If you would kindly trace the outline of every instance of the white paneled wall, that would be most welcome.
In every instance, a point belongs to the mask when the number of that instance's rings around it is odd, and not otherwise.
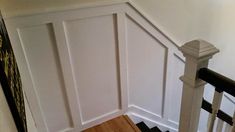
[[[132,117],[134,121],[142,120],[141,116],[158,124],[164,129],[171,127],[176,129],[178,120],[179,112],[181,89],[181,83],[178,79],[182,72],[183,66],[182,60],[177,56],[181,56],[174,43],[166,37],[134,10],[130,5],[124,3],[107,6],[73,10],[20,17],[10,18],[6,20],[7,26],[22,76],[24,88],[37,128],[39,132],[46,132],[69,131],[73,132],[82,130],[95,125],[119,115],[127,113]],[[173,110],[171,103],[175,105],[176,110]],[[171,66],[174,62],[175,66]]]
[[[56,12],[9,18],[6,21],[7,26],[21,74],[25,93],[28,100],[29,106],[37,128],[39,132],[76,132],[98,124],[119,115],[127,113],[135,122],[143,120],[151,127],[157,125],[163,130],[177,131],[178,125],[182,88],[182,84],[179,78],[183,73],[184,65],[184,61],[181,54],[174,43],[141,15],[128,3],[117,4]]]

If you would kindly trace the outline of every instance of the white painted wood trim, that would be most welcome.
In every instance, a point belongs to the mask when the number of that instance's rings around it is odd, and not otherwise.
[[[225,99],[226,98],[235,105],[235,101],[232,96],[225,92],[224,95]]]
[[[235,113],[234,111],[233,120],[232,132],[235,132]]]
[[[138,24],[140,26],[148,33],[163,45],[163,46],[167,48],[171,47],[171,50],[179,57],[183,60],[184,60],[183,54],[178,50],[179,46],[166,36],[161,30],[157,28],[158,26],[151,22],[149,19],[142,15],[139,14],[142,14],[138,11],[140,10],[136,10],[135,7],[131,6],[131,4],[125,4],[125,9],[127,16],[128,17]]]
[[[162,93],[163,97],[162,99],[163,101],[161,113],[162,113],[161,117],[163,117],[165,112],[165,103],[166,89],[167,71],[167,64],[170,62],[168,61],[169,47],[173,46],[171,45],[173,44],[160,33],[153,28],[146,20],[141,17],[135,12],[133,10],[129,10],[129,7],[127,7],[127,9],[126,16],[132,20],[136,23],[142,28],[151,36],[157,41],[161,44],[160,45],[166,49],[164,62],[164,66],[163,79],[164,77],[163,84],[163,91]],[[178,49],[172,49],[172,50],[176,51]]]
[[[7,22],[10,26],[15,25],[11,30],[12,32],[16,28],[33,27],[37,25],[45,24],[49,23],[53,25],[54,29],[55,37],[57,45],[61,67],[62,72],[65,83],[66,88],[70,87],[66,91],[67,96],[69,104],[70,111],[69,111],[72,116],[72,122],[77,125],[71,126],[74,128],[69,128],[63,131],[82,130],[91,126],[96,125],[102,122],[128,111],[132,111],[140,114],[141,115],[145,115],[152,120],[160,122],[177,130],[178,125],[177,122],[170,121],[168,118],[169,115],[167,102],[169,101],[168,88],[170,87],[168,78],[174,70],[172,61],[174,56],[177,56],[180,60],[184,60],[182,53],[178,50],[176,45],[170,40],[151,23],[147,19],[140,15],[138,11],[128,4],[124,3],[125,4],[119,4],[103,6],[96,7],[87,9],[77,10],[69,10],[62,12],[58,12],[42,14],[38,14],[31,16],[8,18]],[[93,17],[97,17],[104,16],[107,15],[112,15],[116,16],[117,22],[116,21],[118,36],[117,34],[119,55],[119,61],[121,89],[120,96],[121,94],[121,106],[120,110],[114,111],[87,121],[82,122],[81,118],[81,110],[79,105],[79,101],[76,84],[74,80],[75,76],[73,75],[74,69],[71,65],[71,54],[69,50],[69,37],[66,33],[66,29],[65,24],[72,21],[82,19],[87,19]],[[162,114],[158,115],[143,108],[136,106],[128,106],[128,75],[127,53],[126,30],[126,20],[128,16],[136,24],[163,46],[166,50],[166,57],[164,60],[167,65],[164,69],[164,76],[165,80],[163,82],[165,86],[163,91]],[[25,57],[23,55],[20,57],[18,57],[19,60]],[[18,35],[14,34],[13,37]]]
[[[170,105],[168,105],[166,104],[170,104],[171,100],[171,96],[170,96],[172,84],[171,85],[172,79],[172,74],[174,69],[172,67],[174,66],[173,62],[174,62],[173,58],[174,60],[174,52],[170,49],[168,49],[167,61],[166,64],[167,62],[166,67],[167,67],[166,71],[167,69],[166,74],[166,82],[165,86],[166,84],[165,88],[166,86],[165,91],[166,89],[165,94],[166,92],[164,102],[166,105],[164,105],[163,117],[170,121],[169,117]]]
[[[111,5],[99,7],[96,7],[82,10],[76,9],[78,10],[68,10],[61,12],[52,12],[44,14],[40,14],[31,16],[15,17],[13,18],[5,19],[5,22],[9,24],[10,25],[15,25],[13,24],[17,23],[17,28],[21,28],[39,25],[51,23],[58,21],[70,21],[88,18],[99,16],[103,16],[108,15],[115,14],[118,12],[122,12],[123,10],[123,4],[119,4],[117,5]],[[61,17],[62,16],[64,17]]]
[[[218,119],[216,128],[216,132],[222,132],[224,123],[222,120]]]
[[[170,124],[161,120],[156,120],[155,117],[151,116],[153,115],[146,116],[146,114],[143,115],[142,113],[138,113],[138,111],[140,112],[142,111],[137,109],[139,108],[135,108],[135,106],[132,107],[134,108],[130,108],[134,110],[133,112],[128,112],[127,115],[131,118],[134,123],[139,123],[140,121],[144,121],[147,125],[147,126],[151,128],[155,126],[157,126],[163,131],[170,130],[170,132],[178,132],[178,129],[174,127],[172,127],[172,124]]]
[[[12,43],[12,47],[14,51],[21,51],[19,52],[14,52],[15,56],[17,61],[22,60],[20,61],[24,62],[24,65],[18,65],[19,71],[21,75],[22,83],[23,87],[22,87],[24,92],[27,99],[30,100],[28,104],[31,111],[33,111],[35,112],[31,115],[39,120],[35,120],[36,128],[37,126],[38,131],[42,131],[49,132],[47,125],[45,121],[44,114],[42,113],[42,109],[39,101],[38,100],[38,96],[35,88],[35,84],[33,83],[32,74],[30,70],[29,71],[29,66],[26,55],[24,49],[22,45],[14,45],[17,43],[21,43],[21,40],[18,28],[13,24],[14,25],[9,26],[7,22],[6,24],[8,31],[10,30],[11,32],[8,32],[9,34],[10,39]],[[31,90],[32,89],[34,90]]]
[[[232,127],[230,125],[226,123],[225,127],[224,132],[232,132]]]
[[[220,107],[223,95],[223,92],[219,93],[220,92],[215,91],[213,100],[212,105],[212,112],[209,117],[208,122],[208,130],[206,131],[211,132],[212,132],[214,127],[215,122],[217,115],[218,111]]]
[[[122,111],[118,110],[114,110],[116,111],[113,111],[109,113],[107,113],[98,117],[94,118],[94,119],[83,122],[81,129],[82,127],[82,130],[84,130],[91,127],[92,126],[94,126],[100,124],[104,122],[112,119],[123,114]]]
[[[71,63],[71,54],[69,50],[67,39],[65,34],[64,23],[63,21],[58,21],[53,23],[54,30],[57,46],[59,57],[61,64],[62,71],[63,75],[63,78],[65,82],[66,91],[68,99],[69,105],[69,110],[71,117],[70,117],[72,120],[72,124],[74,131],[81,131],[81,125],[82,127],[79,105],[80,104],[76,101],[80,101],[79,100],[77,93],[75,81],[73,73],[73,69]]]
[[[31,9],[18,12],[9,16],[8,17],[4,11],[2,11],[2,15],[4,19],[8,19],[16,17],[29,16],[37,15],[40,14],[56,12],[59,12],[67,10],[71,10],[80,9],[96,7],[106,6],[113,5],[121,4],[129,2],[129,0],[119,0],[115,1],[102,1],[92,2],[80,3],[76,4],[76,3],[64,6],[62,6],[52,7],[44,9]]]
[[[115,13],[118,13],[121,9],[121,7],[117,6],[108,6],[110,7],[105,7],[98,11],[94,10],[91,11],[89,10],[88,16],[86,15],[77,16],[80,18],[75,19],[71,17],[72,18],[66,19],[63,23],[64,30],[65,36],[66,44],[68,48],[69,57],[70,61],[70,65],[72,70],[72,74],[77,96],[79,111],[79,120],[80,118],[79,130],[83,130],[88,128],[92,126],[94,126],[121,115],[124,114],[125,110],[122,109],[126,107],[126,102],[122,102],[122,101],[126,101],[126,91],[121,91],[123,90],[122,86],[126,87],[125,86],[125,82],[122,82],[124,83],[120,85],[120,93],[119,93],[121,97],[120,104],[121,105],[120,109],[112,111],[103,115],[102,115],[86,121],[83,121],[81,117],[82,117],[80,102],[77,89],[78,89],[78,85],[76,81],[75,80],[75,74],[74,70],[75,68],[72,63],[73,63],[72,59],[71,54],[69,43],[70,43],[68,37],[69,39],[68,33],[67,35],[68,32],[65,25],[67,23],[65,22],[73,21],[79,19],[84,19],[94,17],[99,17],[109,15],[114,15],[115,21],[114,19],[115,24],[114,24],[116,27],[118,32],[123,25],[122,19],[124,18],[119,19],[118,15]],[[119,69],[121,73],[122,72],[120,76],[123,77],[125,76],[125,71],[122,71],[122,69]],[[125,58],[121,58],[124,60],[120,60],[121,61],[117,63],[120,65],[122,63],[126,64],[125,63]],[[119,45],[120,44],[121,46],[126,43],[120,43],[118,42],[118,47]],[[118,61],[119,61],[120,57],[120,55],[117,60]],[[117,42],[119,38],[116,38],[117,40]],[[116,67],[119,68],[120,68],[120,66]],[[126,47],[122,47],[120,48],[124,48]],[[117,26],[119,25],[120,27]],[[120,51],[118,54],[119,55]],[[120,23],[119,21],[120,19]]]
[[[2,14],[5,20],[6,19],[10,19],[18,17],[22,17],[29,16],[38,15],[47,13],[60,12],[68,10],[72,10],[79,9],[88,8],[105,6],[123,4],[128,4],[133,8],[139,13],[141,14],[141,16],[145,18],[150,23],[168,39],[177,47],[181,46],[184,43],[182,42],[181,42],[172,34],[163,27],[160,23],[155,20],[145,12],[143,8],[138,5],[132,0],[119,0],[117,1],[105,1],[93,2],[82,4],[75,4],[63,7],[49,8],[50,9],[37,10],[33,9],[15,13],[17,14],[12,14],[11,16],[7,16],[3,10]]]
[[[183,91],[181,104],[180,121],[179,132],[186,132],[190,131],[192,132],[196,132],[198,131],[198,127],[200,114],[203,95],[205,82],[197,78],[197,73],[200,68],[203,68],[208,66],[209,59],[211,59],[214,54],[218,52],[218,49],[217,49],[211,44],[205,41],[201,40],[195,40],[187,43],[181,47],[180,48],[180,49],[186,58],[185,69],[184,74],[181,78],[184,84],[183,85]]]
[[[166,37],[174,44],[175,44],[175,46],[179,47],[185,42],[180,42],[178,39],[177,40],[175,36],[168,31],[162,26],[161,25],[160,23],[153,19],[152,18],[150,15],[149,16],[142,7],[136,4],[134,0],[129,0],[128,3],[131,6],[137,11],[149,22],[153,25],[154,25],[154,26],[157,30],[161,31],[162,34]]]
[[[119,61],[120,79],[120,84],[121,92],[120,90],[121,98],[121,110],[123,113],[127,112],[128,106],[128,74],[127,57],[127,49],[126,32],[126,21],[125,12],[120,12],[116,14],[117,19],[117,23],[118,39],[118,45]]]

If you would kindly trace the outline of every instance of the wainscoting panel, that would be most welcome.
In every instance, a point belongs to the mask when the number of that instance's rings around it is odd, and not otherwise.
[[[115,4],[103,5],[95,4],[86,8],[71,9],[45,13],[9,18],[5,20],[22,78],[23,86],[30,110],[38,132],[77,132],[101,123],[122,114],[128,114],[132,119],[136,123],[143,121],[151,127],[157,125],[163,130],[169,130],[176,132],[178,128],[182,87],[182,83],[178,78],[183,74],[184,64],[183,57],[176,44],[158,29],[157,25],[155,25],[148,20],[129,3],[124,2]],[[231,101],[227,96],[225,103]],[[203,120],[207,120],[204,116]]]
[[[152,36],[134,21],[130,18],[127,18],[127,32],[128,58],[129,92],[129,105],[135,105],[153,113],[162,118],[163,101],[165,85],[164,86],[165,72],[165,67],[167,51],[166,47],[160,42]]]
[[[136,123],[142,119],[150,126],[158,125],[164,130],[176,130],[179,113],[181,87],[181,83],[178,79],[182,71],[183,63],[179,60],[182,56],[174,43],[135,10],[133,7],[126,3],[121,4],[117,4],[79,9],[10,18],[6,20],[10,36],[19,66],[22,77],[24,88],[33,119],[39,132],[77,132],[98,124],[125,113],[129,114]]]
[[[179,81],[179,77],[183,75],[184,71],[184,61],[176,55],[174,53],[173,58],[173,63],[172,61],[173,66],[171,66],[175,69],[172,69],[173,71],[170,77],[168,78],[171,78],[171,84],[169,88],[169,107],[168,106],[169,111],[168,120],[178,125],[180,112],[181,102],[182,90],[183,86],[181,81]]]
[[[50,24],[45,24],[43,25],[39,25],[32,27],[22,28],[18,29],[19,37],[20,35],[21,44],[23,48],[26,60],[28,63],[31,75],[32,80],[34,85],[33,89],[35,90],[43,115],[45,121],[47,125],[47,129],[50,131],[59,131],[67,129],[72,126],[71,121],[71,116],[69,110],[67,106],[68,102],[67,101],[66,95],[63,78],[61,71],[60,63],[58,57],[57,49],[54,35],[52,25]]]
[[[66,21],[65,27],[72,60],[72,65],[74,72],[76,84],[78,90],[79,102],[81,111],[82,123],[85,124],[102,117],[117,112],[121,109],[120,88],[119,62],[118,55],[117,30],[117,26],[116,15],[108,15],[104,16],[94,17],[77,20]]]

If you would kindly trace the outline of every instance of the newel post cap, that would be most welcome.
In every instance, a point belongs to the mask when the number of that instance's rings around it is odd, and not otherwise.
[[[206,41],[199,39],[198,40],[194,40],[186,43],[178,49],[183,52],[184,56],[187,55],[191,56],[198,59],[201,58],[211,56],[219,52],[219,50],[212,44]]]

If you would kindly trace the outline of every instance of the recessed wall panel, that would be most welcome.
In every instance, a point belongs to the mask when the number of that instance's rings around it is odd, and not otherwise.
[[[31,89],[35,89],[38,96],[38,100],[41,106],[43,115],[47,125],[49,131],[54,132],[63,130],[71,127],[71,119],[67,102],[64,84],[59,60],[52,26],[51,24],[44,24],[46,25],[41,25],[25,28],[19,29],[19,35],[21,40],[21,44],[24,49],[25,55],[29,65],[29,69],[31,72],[31,76],[35,87]]]
[[[178,124],[180,115],[181,102],[182,92],[183,84],[180,78],[184,73],[184,65],[185,65],[183,61],[178,57],[174,55],[172,60],[173,60],[172,66],[169,67],[175,68],[172,71],[171,76],[168,78],[171,79],[170,88],[170,92],[169,96],[170,100],[169,104],[165,104],[169,106],[169,120],[173,121],[173,122]]]
[[[100,16],[70,21],[67,21],[65,25],[68,43],[70,48],[72,64],[74,70],[74,74],[77,87],[80,105],[82,120],[83,123],[108,114],[112,112],[116,111],[120,109],[120,100],[119,96],[120,92],[119,83],[119,69],[117,45],[117,41],[116,20],[114,15],[108,15],[106,16]]]
[[[129,100],[129,104],[132,105],[132,104],[140,107],[159,116],[163,115],[162,114],[162,110],[164,93],[164,79],[165,75],[164,71],[165,71],[164,67],[165,67],[166,48],[156,39],[147,32],[130,18],[127,18],[127,38],[128,66]]]

